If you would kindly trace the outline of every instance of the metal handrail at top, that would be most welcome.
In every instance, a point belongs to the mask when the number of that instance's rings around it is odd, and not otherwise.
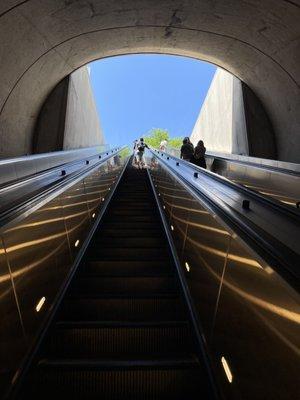
[[[0,184],[3,185],[6,183],[14,181],[45,171],[63,164],[86,158],[109,151],[109,145],[101,145],[97,146],[70,150],[57,151],[46,153],[35,154],[10,158],[0,159]]]
[[[292,165],[300,169],[300,165],[275,161],[273,167],[267,166],[264,162],[271,162],[272,160],[257,159],[252,157],[244,157],[244,158],[258,161],[263,163],[262,164],[245,161],[234,160],[227,158],[215,157],[208,153],[205,155],[208,170],[215,173],[220,176],[224,177],[257,194],[261,194],[267,199],[274,200],[276,203],[285,204],[292,209],[299,208],[300,200],[300,173],[295,170],[282,169],[276,167],[277,163],[286,164],[286,166]],[[171,149],[171,156],[180,157],[180,149]],[[231,156],[238,157],[236,154]]]
[[[300,214],[298,209],[291,211],[289,208],[271,201],[243,187],[232,182],[225,178],[190,163],[154,149],[150,149],[151,153],[161,160],[167,169],[182,180],[186,187],[202,199],[214,213],[216,213],[230,228],[241,236],[246,235],[246,241],[251,240],[253,245],[260,247],[261,253],[265,255],[266,253],[278,263],[285,266],[286,271],[293,277],[300,278],[300,273],[297,267],[300,256],[300,251],[298,243],[298,238],[300,234]]]
[[[256,168],[264,169],[279,173],[295,175],[300,177],[300,164],[283,161],[249,156],[245,155],[225,153],[212,151],[206,151],[205,157],[209,159],[223,160],[232,163],[246,165]],[[180,149],[168,146],[166,152],[174,156],[179,157],[180,155]]]
[[[193,174],[198,173],[204,174],[214,180],[234,189],[242,194],[249,196],[255,200],[266,203],[270,207],[271,207],[275,210],[292,217],[300,218],[300,210],[296,208],[292,208],[285,205],[285,204],[270,197],[267,197],[258,192],[248,188],[233,181],[225,177],[213,172],[206,169],[200,167],[187,161],[173,156],[167,153],[152,149],[156,154],[165,155],[167,160],[171,159],[175,160],[175,162],[185,166],[186,168],[190,168]]]
[[[6,189],[32,182],[38,179],[52,174],[58,172],[64,171],[64,175],[70,171],[73,172],[78,166],[78,168],[96,161],[103,156],[108,155],[120,148],[115,148],[111,150],[107,150],[90,155],[86,155],[84,151],[83,154],[80,149],[72,151],[72,153],[78,152],[76,159],[68,161],[61,159],[65,154],[68,156],[69,151],[63,152],[65,151],[60,152],[60,161],[58,162],[58,160],[50,162],[53,166],[49,166],[49,162],[43,165],[39,165],[39,170],[33,171],[32,166],[30,169],[30,174],[26,167],[26,163],[36,159],[42,160],[48,157],[51,159],[52,153],[41,154],[39,159],[36,155],[21,158],[25,162],[20,164],[20,158],[5,160],[0,161],[0,173],[1,177],[0,190],[3,193]],[[25,172],[21,170],[20,176],[14,179],[10,178],[11,174],[9,172],[8,176],[5,176],[5,172],[9,169],[10,171],[16,169],[14,164],[18,165],[17,169],[22,169],[25,165]]]
[[[85,163],[85,167],[75,170],[68,174],[60,174],[60,179],[57,179],[50,183],[29,194],[26,198],[16,202],[9,207],[2,210],[0,208],[0,230],[9,223],[13,221],[21,215],[23,217],[53,198],[86,176],[92,171],[111,158],[114,157],[127,147],[125,146],[114,149],[93,157],[95,162],[91,163]],[[58,171],[65,171],[65,166],[58,167]],[[83,161],[82,160],[77,162],[79,163]]]

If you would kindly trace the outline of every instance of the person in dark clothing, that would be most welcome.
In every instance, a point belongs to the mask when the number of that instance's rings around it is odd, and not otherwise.
[[[194,146],[192,142],[191,142],[189,137],[186,137],[186,140],[187,138],[189,145],[190,143],[194,150]]]
[[[137,155],[138,165],[139,169],[145,168],[146,164],[144,157],[144,152],[146,148],[149,149],[148,145],[145,143],[143,138],[140,138],[139,142],[137,144]]]
[[[192,143],[190,141],[188,137],[186,137],[183,139],[183,143],[181,147],[181,151],[180,158],[182,159],[190,162],[193,156],[194,151],[194,147]]]
[[[195,148],[193,156],[191,162],[198,166],[199,166],[206,169],[207,165],[206,167],[205,155],[206,149],[202,140],[200,140]]]

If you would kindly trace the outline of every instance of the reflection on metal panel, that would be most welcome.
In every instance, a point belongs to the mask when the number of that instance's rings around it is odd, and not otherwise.
[[[14,377],[16,365],[22,356],[23,357],[26,350],[25,343],[25,338],[22,327],[21,317],[19,312],[10,272],[2,242],[0,238],[0,313],[1,317],[0,334],[0,394],[4,391],[8,383]]]
[[[72,268],[74,259],[85,240],[99,212],[103,206],[105,198],[115,183],[128,157],[117,160],[116,155],[113,160],[107,161],[92,170],[90,174],[48,202],[33,210],[26,216],[10,223],[7,229],[3,228],[0,240],[0,310],[1,314],[0,337],[0,398],[7,385],[17,376],[16,371],[27,352],[34,342],[41,326],[49,312],[53,307],[56,297]]]
[[[159,198],[169,224],[173,226],[172,235],[201,324],[205,338],[219,383],[225,398],[236,399],[292,399],[300,397],[300,383],[298,377],[300,366],[300,297],[273,269],[271,265],[262,265],[259,260],[224,223],[209,213],[204,203],[181,185],[179,180],[169,173],[161,162],[157,159],[150,170],[155,188],[161,194]]]
[[[256,159],[251,157],[246,157],[230,154],[224,155],[225,159],[213,154],[207,154],[206,158],[207,166],[209,170],[227,178],[236,183],[241,184],[260,193],[273,198],[290,206],[295,207],[296,203],[300,201],[300,183],[299,167],[297,164],[291,165],[273,160]],[[168,148],[167,153],[173,156],[180,157],[180,149]],[[282,168],[288,168],[292,166],[295,170],[293,171],[285,170]],[[230,157],[237,158],[231,160]]]
[[[32,340],[43,318],[45,312],[52,303],[63,278],[70,267],[70,258],[66,232],[60,204],[60,198],[58,197],[47,203],[46,212],[43,206],[22,221],[21,225],[29,225],[31,229],[11,229],[3,233],[3,237],[20,307],[27,339]],[[47,298],[47,302],[39,313],[35,312],[37,304],[43,297]],[[37,223],[46,219],[51,222],[45,224]]]
[[[252,268],[245,264],[232,259],[227,261],[213,335],[213,348],[216,358],[220,356],[220,350],[229,355],[237,378],[236,384],[239,392],[235,398],[251,399],[257,398],[257,393],[261,393],[262,398],[290,399],[299,397],[295,393],[300,393],[299,380],[297,376],[299,372],[300,342],[300,314],[299,297],[275,273],[271,274],[263,268]],[[244,246],[236,241],[232,241],[229,251],[243,258],[252,258]],[[235,340],[228,340],[233,336]]]

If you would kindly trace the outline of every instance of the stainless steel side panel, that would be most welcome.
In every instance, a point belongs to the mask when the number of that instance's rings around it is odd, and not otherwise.
[[[208,206],[178,181],[158,160],[156,164],[152,163],[151,175],[167,220],[170,226],[174,241],[195,307],[200,320],[203,337],[208,349],[217,380],[225,399],[246,400],[261,400],[266,399],[287,400],[300,398],[300,295],[291,287],[273,270],[272,265],[267,265],[243,242],[210,210]]]
[[[216,154],[208,152],[206,156],[207,169],[217,174],[225,177],[232,181],[243,185],[264,195],[293,207],[300,201],[300,165],[273,160],[262,159],[232,154]],[[180,149],[169,148],[166,152],[175,157],[180,157]]]
[[[0,307],[1,314],[0,335],[0,397],[17,376],[21,362],[33,346],[42,326],[52,309],[59,293],[74,265],[74,261],[88,234],[95,223],[108,195],[116,183],[117,178],[127,159],[126,155],[121,159],[115,156],[94,169],[86,176],[48,201],[44,202],[30,210],[23,216],[11,221],[0,230]]]

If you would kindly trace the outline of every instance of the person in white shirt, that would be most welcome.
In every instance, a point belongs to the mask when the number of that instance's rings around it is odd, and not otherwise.
[[[167,140],[162,140],[160,144],[160,150],[162,151],[166,151],[167,145],[168,144]]]
[[[137,147],[138,153],[137,151],[138,167],[141,169],[143,169],[143,167],[146,167],[146,163],[144,157],[144,152],[147,147],[149,149],[148,145],[145,143],[143,138],[140,138],[139,142],[137,143]]]
[[[137,140],[134,140],[133,145],[133,165],[138,165],[138,146],[139,140],[135,139]]]

